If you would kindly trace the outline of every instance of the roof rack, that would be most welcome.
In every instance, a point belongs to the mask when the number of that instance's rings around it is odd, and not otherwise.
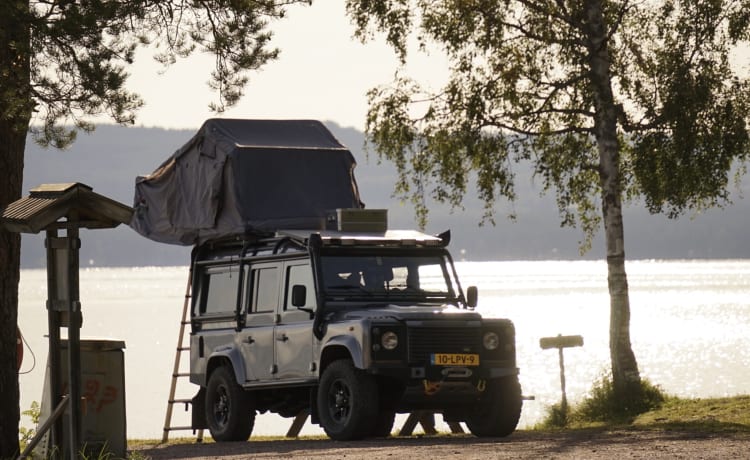
[[[381,232],[345,232],[333,230],[318,231],[314,230],[281,230],[276,233],[278,237],[287,237],[294,240],[303,245],[307,245],[311,235],[319,235],[321,242],[323,246],[364,246],[395,247],[446,247],[450,239],[450,233],[446,232],[438,236],[435,236],[412,230],[388,230]]]
[[[209,241],[197,247],[196,250],[199,255],[198,259],[208,252],[215,252],[215,257],[223,257],[229,255],[236,255],[237,258],[262,255],[274,255],[284,253],[292,249],[301,250],[303,251],[307,249],[305,244],[295,239],[284,236],[280,236],[273,234],[248,234],[246,235],[237,235],[232,237]]]

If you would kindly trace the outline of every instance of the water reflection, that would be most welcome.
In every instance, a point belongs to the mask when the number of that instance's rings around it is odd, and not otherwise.
[[[635,261],[627,264],[632,312],[631,337],[642,375],[672,394],[689,397],[708,397],[750,393],[750,381],[745,376],[750,364],[750,338],[747,333],[750,318],[750,261]],[[559,334],[584,336],[584,347],[565,349],[568,401],[578,401],[609,367],[608,332],[610,322],[605,262],[557,261],[552,262],[462,262],[457,265],[464,286],[478,285],[480,296],[479,310],[485,315],[510,318],[516,323],[518,360],[524,394],[537,397],[525,403],[520,426],[536,424],[548,406],[560,401],[558,357],[556,350],[540,350],[539,338]],[[187,267],[87,269],[81,273],[81,297],[84,320],[82,336],[125,339],[126,393],[128,437],[160,438],[187,278]],[[46,275],[44,270],[22,270],[19,313],[19,323],[37,358],[36,369],[20,377],[22,411],[34,401],[40,401],[46,354]],[[257,420],[255,434],[285,434],[291,420],[265,414]],[[176,424],[189,424],[189,412],[176,411]],[[308,424],[302,434],[320,434],[318,427]],[[196,387],[186,386],[183,396],[191,397]],[[32,362],[27,358],[23,368],[28,369]]]
[[[750,393],[750,382],[743,376],[750,363],[748,328],[750,321],[750,265],[747,261],[636,261],[628,263],[631,309],[631,338],[642,375],[672,394],[688,397],[710,397]],[[460,274],[477,284],[480,292],[480,310],[489,316],[509,317],[516,323],[518,338],[518,356],[524,393],[536,396],[536,401],[526,403],[521,422],[527,425],[537,422],[547,406],[560,401],[558,353],[539,349],[538,338],[560,334],[584,336],[585,347],[565,349],[568,399],[573,402],[585,396],[593,383],[609,369],[608,335],[609,323],[609,299],[606,283],[606,264],[602,262],[492,262],[461,265]]]

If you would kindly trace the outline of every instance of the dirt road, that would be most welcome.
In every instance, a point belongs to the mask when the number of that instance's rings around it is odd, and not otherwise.
[[[304,440],[255,441],[236,443],[183,444],[153,447],[137,447],[133,449],[151,460],[172,459],[221,459],[225,460],[293,458],[298,459],[327,459],[366,460],[389,459],[430,460],[447,458],[474,459],[622,459],[750,459],[750,433],[714,434],[708,435],[692,432],[650,431],[620,431],[608,432],[595,430],[552,433],[519,431],[507,438],[480,439],[467,435],[452,435],[380,439],[355,442],[336,442],[328,440]]]

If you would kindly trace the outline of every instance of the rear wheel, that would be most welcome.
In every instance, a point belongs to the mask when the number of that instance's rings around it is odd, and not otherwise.
[[[373,378],[362,371],[355,368],[350,360],[339,360],[332,363],[326,368],[321,378],[317,398],[319,417],[323,429],[330,438],[336,440],[351,440],[364,438],[372,433],[378,413],[378,397],[377,386]]]
[[[471,416],[467,417],[466,424],[471,433],[479,437],[502,437],[507,436],[515,430],[521,414],[522,402],[521,388],[517,376],[513,376],[490,381],[479,402],[475,407]]]
[[[250,436],[254,425],[255,413],[251,395],[238,385],[230,368],[226,366],[220,366],[210,376],[206,391],[205,418],[212,437],[216,442],[237,441],[246,441]]]

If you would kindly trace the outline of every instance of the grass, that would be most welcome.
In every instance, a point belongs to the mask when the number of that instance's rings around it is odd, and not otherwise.
[[[645,405],[637,406],[636,413],[626,411],[624,413],[613,405],[609,387],[600,383],[592,391],[592,395],[581,403],[571,406],[568,415],[564,417],[559,405],[549,408],[547,417],[544,421],[530,429],[536,431],[558,431],[595,428],[604,429],[633,429],[687,431],[706,433],[750,433],[750,395],[719,398],[696,399],[680,398],[664,394],[659,388],[644,381]],[[128,448],[156,446],[161,444],[161,440],[128,440]],[[283,436],[253,436],[252,441],[281,441],[290,439]],[[172,438],[167,442],[171,445],[195,443],[195,436],[184,438]],[[329,439],[323,435],[300,437],[306,440]],[[203,442],[208,443],[214,442],[207,433]]]
[[[561,414],[559,405],[554,406],[548,410],[547,420],[530,429],[536,431],[556,431],[590,429],[631,429],[699,432],[709,434],[732,433],[750,433],[750,395],[720,398],[694,399],[680,398],[663,394],[660,389],[645,381],[648,408],[637,414],[625,414],[613,408],[606,385],[598,385],[592,392],[593,396],[576,405],[571,406],[567,419],[567,424],[551,423],[550,418],[560,422]],[[162,444],[160,440],[128,440],[128,448],[145,448]],[[190,444],[195,442],[195,437],[172,438],[168,441],[168,445]],[[253,436],[252,441],[282,441],[290,439],[283,436]],[[328,439],[322,435],[299,437],[306,440]],[[203,442],[211,443],[215,442],[206,434]],[[448,434],[439,432],[439,436]]]
[[[644,385],[644,398],[640,405],[634,404],[635,410],[622,411],[620,406],[613,403],[610,385],[605,381],[597,383],[588,398],[580,403],[571,406],[567,414],[563,414],[559,404],[549,408],[547,418],[531,430],[538,431],[557,431],[591,429],[623,429],[697,432],[707,434],[736,433],[750,433],[750,395],[719,398],[695,399],[680,398],[664,394],[658,387],[652,385],[646,381]],[[162,445],[161,439],[129,439],[127,460],[145,460],[149,458],[138,450]],[[196,437],[170,438],[167,445],[192,444],[196,442]],[[289,439],[282,436],[253,436],[253,441],[281,441]],[[98,456],[83,457],[88,459],[113,460],[113,456],[103,453]],[[306,440],[327,438],[321,435],[301,437]],[[207,433],[203,442],[209,444],[214,442]]]
[[[697,431],[710,433],[723,432],[750,432],[750,396],[737,396],[733,397],[701,399],[668,398],[660,408],[641,414],[632,421],[633,427],[674,430]]]
[[[750,396],[698,399],[686,399],[666,394],[658,387],[644,379],[640,391],[640,396],[624,402],[615,398],[611,381],[602,378],[594,387],[587,398],[565,411],[558,405],[550,406],[546,419],[533,428],[537,430],[554,430],[599,428],[622,429],[641,429],[687,431],[707,433],[750,432]]]

